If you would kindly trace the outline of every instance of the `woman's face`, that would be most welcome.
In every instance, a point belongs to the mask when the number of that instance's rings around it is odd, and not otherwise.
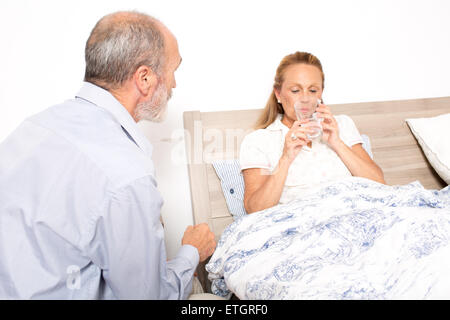
[[[297,101],[301,104],[302,113],[312,114],[316,105],[318,99],[321,99],[323,91],[322,85],[323,81],[320,69],[314,66],[305,64],[295,64],[286,68],[284,75],[284,82],[283,82],[280,90],[275,89],[275,94],[277,98],[281,103],[285,113],[286,121],[291,122],[296,121],[297,119],[294,109],[294,105]]]

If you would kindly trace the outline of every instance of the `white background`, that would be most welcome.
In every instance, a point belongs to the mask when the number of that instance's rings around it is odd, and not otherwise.
[[[186,165],[172,161],[172,152],[181,142],[172,138],[173,133],[183,128],[182,113],[188,110],[211,111],[262,108],[269,96],[275,71],[282,57],[295,51],[308,51],[319,57],[323,65],[326,78],[324,99],[326,103],[339,103],[390,100],[450,96],[450,0],[414,0],[338,1],[333,0],[297,1],[217,1],[135,0],[47,1],[1,0],[0,5],[0,142],[26,117],[74,96],[80,87],[84,73],[84,45],[94,24],[104,15],[119,10],[138,10],[154,16],[164,22],[177,37],[183,62],[176,74],[178,86],[170,103],[167,120],[164,124],[138,123],[154,146],[154,159],[159,187],[165,201],[162,213],[166,226],[166,241],[169,257],[173,257],[178,249],[186,226],[193,223]]]

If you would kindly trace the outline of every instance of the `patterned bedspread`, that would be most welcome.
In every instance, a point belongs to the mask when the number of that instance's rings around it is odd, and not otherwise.
[[[450,299],[450,186],[440,190],[427,190],[418,182],[400,186],[386,186],[366,179],[353,177],[320,187],[308,195],[286,204],[277,206],[240,218],[228,226],[222,235],[215,252],[206,267],[212,284],[213,293],[223,296],[230,296],[232,291],[241,299]]]

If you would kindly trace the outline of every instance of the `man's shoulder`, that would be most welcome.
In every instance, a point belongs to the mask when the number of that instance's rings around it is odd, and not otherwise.
[[[131,180],[148,175],[154,175],[154,167],[151,158],[147,157],[126,134],[121,126],[109,112],[94,105],[83,103],[76,100],[69,100],[61,104],[53,106],[28,119],[31,123],[45,128],[53,135],[64,142],[67,147],[84,156],[88,162],[102,170],[105,175],[119,184],[124,181]]]
[[[76,133],[79,138],[90,134],[97,129],[102,131],[107,126],[113,124],[114,120],[113,116],[103,109],[79,99],[71,99],[61,103],[50,107],[28,118],[29,121],[37,125],[47,128],[57,134],[64,135]],[[80,131],[80,128],[89,129],[88,131]]]

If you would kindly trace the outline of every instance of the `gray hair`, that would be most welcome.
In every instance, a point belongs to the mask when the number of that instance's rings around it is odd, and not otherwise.
[[[86,65],[85,76],[85,81],[93,83],[107,89],[116,89],[121,87],[125,81],[131,78],[134,73],[140,66],[144,65],[150,67],[157,75],[161,75],[162,68],[164,63],[164,38],[157,24],[158,21],[152,17],[138,12],[131,11],[129,12],[117,12],[106,16],[99,20],[91,33],[89,38],[86,43],[85,54]]]

